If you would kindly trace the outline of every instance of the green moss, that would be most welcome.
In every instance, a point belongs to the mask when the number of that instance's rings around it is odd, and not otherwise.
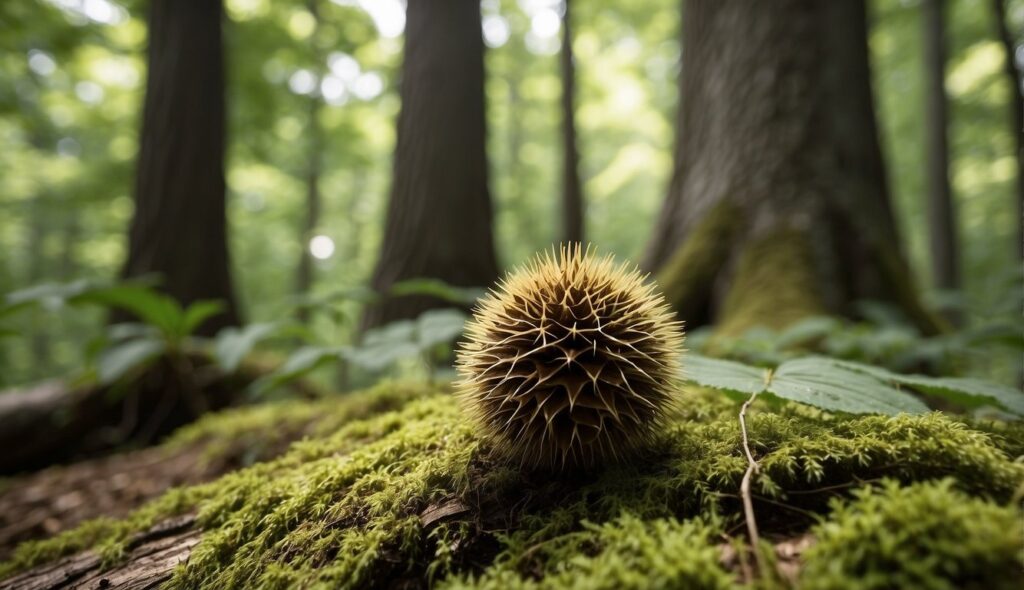
[[[745,466],[736,416],[738,405],[711,391],[688,391],[682,408],[643,459],[590,472],[564,475],[524,471],[496,462],[488,442],[480,439],[447,392],[414,387],[394,396],[395,385],[341,399],[333,406],[319,402],[286,410],[300,422],[316,413],[305,440],[292,444],[283,456],[229,474],[214,482],[175,490],[122,521],[93,522],[54,539],[22,545],[0,574],[16,571],[86,547],[98,547],[110,563],[123,556],[130,536],[171,515],[197,511],[203,539],[169,583],[170,587],[353,587],[397,585],[406,580],[463,586],[567,586],[576,580],[605,581],[614,586],[638,585],[646,574],[685,587],[723,587],[732,578],[715,563],[720,532],[742,529],[737,491]],[[767,535],[798,535],[829,511],[829,500],[885,476],[906,483],[950,477],[952,486],[986,506],[1008,501],[1024,481],[1024,464],[1017,463],[1000,447],[1011,439],[974,429],[943,415],[835,419],[787,406],[772,412],[752,412],[749,421],[750,436],[763,470],[754,485],[762,528]],[[212,418],[180,436],[174,444],[214,436],[219,425],[252,433],[240,423],[273,427],[254,410]],[[429,518],[432,508],[455,505],[445,518]]]
[[[954,480],[943,481],[901,488],[890,480],[878,488],[866,488],[855,492],[855,501],[848,503],[836,502],[831,520],[814,528],[813,533],[818,542],[806,553],[801,589],[883,589],[887,588],[1007,590],[1021,587],[1024,545],[1024,531],[1021,526],[1022,512],[1011,507],[999,506],[969,497],[955,489]]]
[[[736,237],[743,226],[743,217],[738,208],[724,200],[706,215],[682,244],[657,273],[656,280],[666,300],[684,320],[690,323],[706,323],[710,318],[704,317],[711,298],[711,289],[724,261],[728,259]]]
[[[726,589],[734,586],[735,580],[719,563],[720,552],[714,539],[723,532],[718,525],[697,519],[680,522],[672,518],[644,521],[630,515],[624,515],[604,524],[582,523],[582,530],[555,538],[546,543],[526,548],[517,555],[509,554],[480,576],[458,577],[441,586],[445,588],[515,589],[545,588],[636,589],[659,588]],[[524,557],[535,565],[524,575],[523,553],[530,553]]]
[[[408,401],[435,392],[436,388],[429,388],[423,384],[387,382],[357,396],[332,396],[312,402],[290,401],[259,404],[217,414],[209,414],[197,421],[176,431],[164,446],[173,449],[199,444],[203,446],[205,460],[212,461],[228,455],[235,449],[244,448],[248,455],[246,464],[277,454],[277,448],[305,436],[317,437],[333,432],[348,422],[399,407]]]
[[[744,246],[721,310],[715,333],[720,336],[738,336],[750,328],[760,326],[778,330],[791,325],[804,318],[823,314],[825,310],[822,302],[818,279],[815,275],[810,246],[804,234],[794,230],[781,230],[753,240]]]

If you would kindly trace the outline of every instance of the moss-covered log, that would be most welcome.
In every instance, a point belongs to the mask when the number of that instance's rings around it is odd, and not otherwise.
[[[609,587],[732,587],[748,582],[741,574],[743,521],[736,493],[746,465],[736,421],[737,404],[709,391],[685,391],[683,408],[641,460],[568,475],[522,471],[497,461],[490,444],[478,436],[447,391],[386,386],[348,398],[332,420],[329,405],[290,403],[291,412],[315,411],[322,423],[280,457],[235,471],[209,483],[174,489],[121,520],[95,520],[51,539],[23,544],[0,569],[0,588],[43,587],[63,568],[80,580],[120,579],[157,553],[163,570],[146,569],[146,578],[175,588],[280,587]],[[892,587],[892,580],[910,580],[918,587],[1014,588],[1024,543],[1016,503],[1024,487],[1024,465],[1013,459],[1024,453],[1024,432],[1019,425],[968,424],[937,413],[921,416],[833,418],[794,405],[750,416],[748,426],[761,471],[753,490],[769,562],[776,562],[780,584],[791,578],[805,587]],[[238,424],[236,412],[201,422],[204,431]],[[352,414],[361,405],[378,411]]]

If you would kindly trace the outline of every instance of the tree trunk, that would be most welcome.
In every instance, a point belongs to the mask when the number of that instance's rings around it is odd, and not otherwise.
[[[925,103],[926,131],[925,145],[926,153],[927,201],[933,285],[939,289],[953,290],[959,288],[958,243],[955,220],[955,212],[949,179],[948,112],[945,85],[945,67],[946,57],[944,0],[924,0],[922,6],[926,95]]]
[[[1017,161],[1016,212],[1017,218],[1016,251],[1019,261],[1024,261],[1024,77],[1017,67],[1015,44],[1008,27],[1005,0],[992,0],[992,4],[997,34],[1005,52],[1004,70],[1010,87],[1010,103],[1012,130],[1015,142]]]
[[[127,277],[158,273],[162,278],[161,288],[183,304],[212,299],[225,302],[227,311],[206,322],[199,331],[209,336],[225,326],[238,323],[239,315],[231,281],[226,229],[224,162],[225,130],[224,84],[221,30],[222,6],[219,0],[152,0],[149,13],[148,75],[135,189],[135,210],[128,241],[128,258],[122,274]]]
[[[564,11],[562,19],[562,44],[560,56],[560,66],[562,83],[561,109],[562,113],[563,159],[563,209],[562,213],[563,231],[563,239],[566,243],[577,242],[582,243],[584,238],[584,222],[583,199],[579,171],[579,156],[577,148],[575,117],[575,67],[572,43],[570,0],[564,0]]]
[[[305,215],[300,233],[300,256],[296,277],[296,295],[303,296],[310,294],[314,278],[314,263],[310,248],[310,241],[319,223],[321,212],[320,180],[322,167],[321,162],[321,154],[323,149],[322,132],[319,120],[322,102],[322,98],[319,92],[314,92],[308,99],[308,123],[307,127],[308,145],[306,180],[306,202]],[[319,6],[317,0],[308,0],[307,8],[317,22],[312,37],[312,52],[316,66],[317,80],[321,79],[323,57],[318,45],[320,22]],[[300,305],[297,313],[299,320],[306,323],[309,319],[309,306]]]
[[[363,329],[414,316],[428,309],[444,305],[442,301],[422,296],[386,297],[392,284],[410,278],[431,277],[459,286],[481,286],[490,284],[498,275],[492,232],[492,212],[485,144],[483,44],[478,0],[454,0],[442,3],[408,2],[401,90],[402,109],[399,119],[392,187],[380,256],[371,284],[385,299],[368,307],[363,319]]]
[[[868,299],[891,301],[903,309],[913,322],[929,333],[937,328],[934,319],[920,307],[900,251],[877,136],[868,60],[866,15],[864,1],[819,2],[798,0],[774,3],[686,0],[680,108],[677,121],[676,170],[645,264],[656,270],[667,296],[691,327],[718,321],[720,332],[737,332],[756,324],[778,327],[817,312],[853,316],[855,300]]]

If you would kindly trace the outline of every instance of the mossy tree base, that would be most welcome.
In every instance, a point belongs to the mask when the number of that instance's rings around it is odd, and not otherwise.
[[[745,583],[736,563],[743,550],[743,520],[736,492],[747,462],[742,454],[736,404],[712,392],[686,391],[684,408],[647,452],[625,464],[573,475],[522,471],[496,461],[488,442],[479,438],[448,392],[413,388],[396,397],[394,386],[384,386],[338,405],[347,417],[295,444],[281,457],[230,473],[213,482],[174,490],[122,520],[96,520],[55,538],[22,545],[0,571],[0,588],[25,583],[66,555],[94,555],[94,568],[131,568],[140,564],[139,548],[152,540],[152,527],[184,515],[196,519],[164,539],[169,544],[198,532],[197,543],[180,552],[187,562],[166,571],[166,587],[450,587],[731,587]],[[755,507],[764,539],[785,548],[810,537],[809,548],[784,570],[804,587],[885,587],[887,581],[910,580],[919,587],[1013,587],[1024,543],[1015,501],[1024,484],[1024,465],[1012,459],[1024,453],[1024,431],[1019,426],[969,425],[937,413],[922,416],[834,418],[793,405],[749,416],[748,428],[761,471],[754,483]],[[351,404],[375,405],[383,411],[353,417]],[[204,429],[235,423],[230,413],[206,421]]]

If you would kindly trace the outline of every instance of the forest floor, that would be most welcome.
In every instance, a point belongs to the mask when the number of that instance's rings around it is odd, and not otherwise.
[[[748,418],[750,444],[760,468],[753,485],[754,507],[764,540],[759,565],[746,542],[739,486],[747,466],[737,416],[740,404],[706,390],[685,391],[685,406],[643,457],[587,473],[563,474],[523,471],[497,459],[490,442],[480,438],[444,387],[385,384],[372,390],[323,401],[270,404],[221,412],[186,428],[159,447],[48,470],[5,482],[0,490],[0,514],[5,552],[15,542],[63,533],[19,546],[0,567],[0,588],[97,587],[252,587],[324,586],[329,587],[644,587],[669,584],[686,587],[727,588],[746,583],[762,587],[942,587],[1015,588],[1019,581],[1024,540],[1018,504],[1024,480],[1024,427],[995,423],[968,423],[944,415],[836,417],[791,404],[776,408],[757,404]]]

